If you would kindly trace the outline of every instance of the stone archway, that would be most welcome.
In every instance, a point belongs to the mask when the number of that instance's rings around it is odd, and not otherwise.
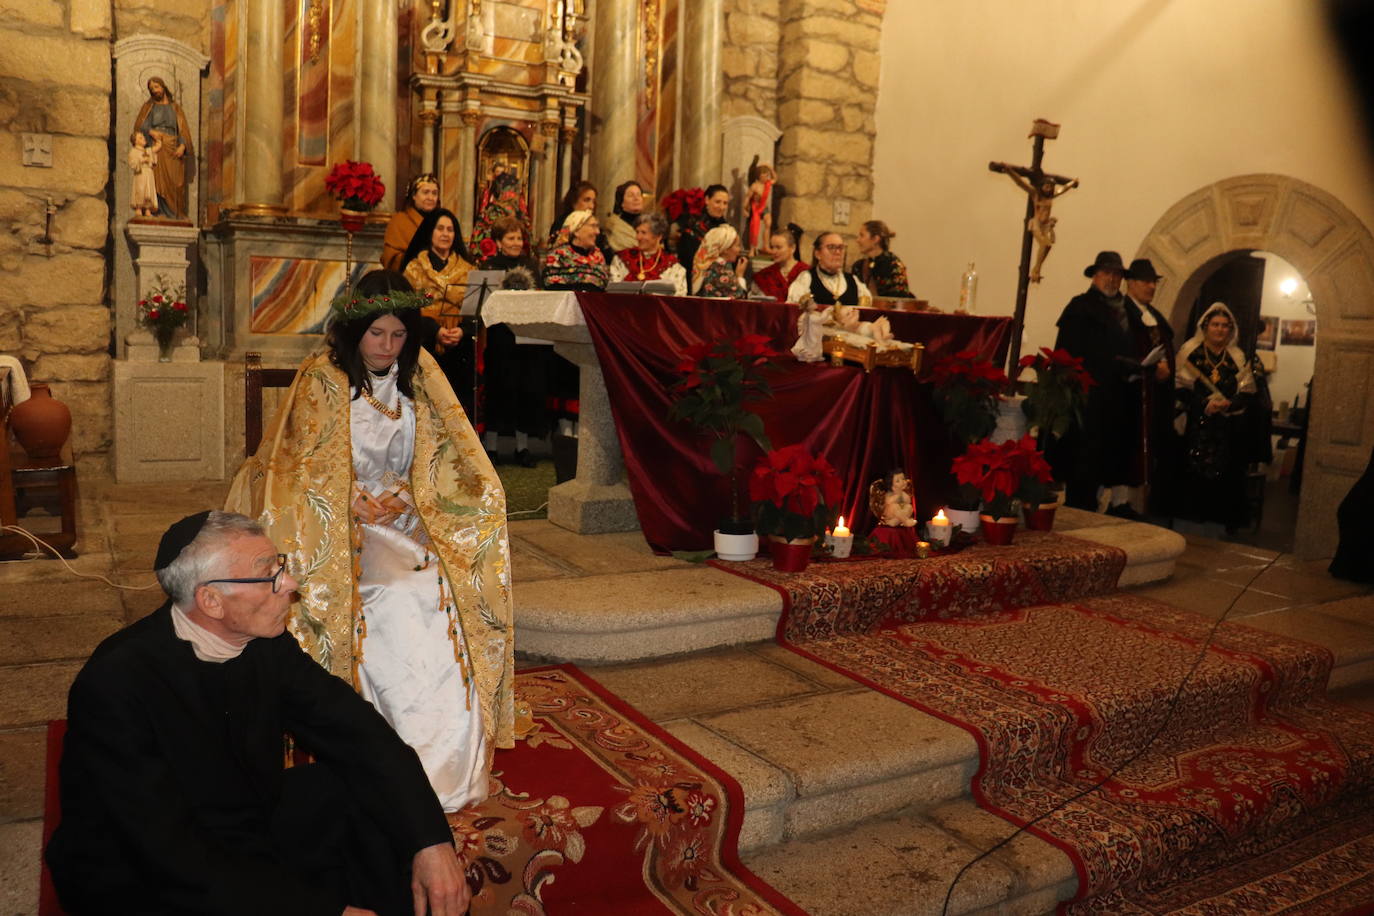
[[[1168,281],[1159,305],[1182,338],[1191,333],[1180,326],[1197,291],[1197,282],[1189,283],[1203,266],[1233,251],[1263,249],[1279,255],[1300,271],[1315,300],[1318,328],[1311,413],[1294,553],[1305,558],[1330,556],[1336,547],[1335,510],[1366,465],[1374,444],[1374,238],[1358,218],[1327,191],[1287,176],[1256,173],[1227,179],[1194,191],[1167,210],[1140,244],[1137,257],[1149,257]]]

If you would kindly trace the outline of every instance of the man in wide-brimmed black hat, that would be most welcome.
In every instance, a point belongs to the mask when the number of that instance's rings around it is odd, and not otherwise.
[[[1147,257],[1134,259],[1125,274],[1128,319],[1130,323],[1135,355],[1142,364],[1153,360],[1153,365],[1142,365],[1141,389],[1142,397],[1136,435],[1142,467],[1143,481],[1146,486],[1145,505],[1154,514],[1168,514],[1167,492],[1174,453],[1174,436],[1172,431],[1175,345],[1173,333],[1165,317],[1152,305],[1161,277]]]
[[[1074,507],[1138,519],[1139,515],[1129,502],[1129,487],[1139,486],[1145,479],[1139,458],[1140,379],[1142,371],[1133,338],[1132,327],[1121,285],[1127,271],[1119,252],[1101,251],[1083,271],[1092,281],[1088,290],[1070,300],[1059,319],[1056,346],[1081,359],[1096,384],[1089,392],[1081,429],[1073,429],[1047,451],[1057,479],[1067,482],[1066,503]]]

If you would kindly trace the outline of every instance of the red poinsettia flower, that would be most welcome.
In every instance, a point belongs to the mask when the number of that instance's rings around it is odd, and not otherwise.
[[[369,210],[377,205],[385,195],[385,186],[375,172],[370,163],[349,160],[335,165],[325,180],[326,187],[338,200],[351,209]]]
[[[157,321],[159,319],[161,314],[159,310],[155,309],[151,309],[147,314],[148,319],[153,321]]]
[[[184,302],[178,301],[173,303],[172,308],[177,311],[184,312],[188,310],[188,305]]]
[[[164,297],[160,294],[156,294],[151,297],[151,301],[155,304],[160,304],[164,301]]]

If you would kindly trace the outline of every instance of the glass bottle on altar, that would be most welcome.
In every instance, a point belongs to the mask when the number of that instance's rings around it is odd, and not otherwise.
[[[976,313],[976,300],[978,277],[974,262],[971,261],[962,276],[961,280],[958,311],[970,314]]]

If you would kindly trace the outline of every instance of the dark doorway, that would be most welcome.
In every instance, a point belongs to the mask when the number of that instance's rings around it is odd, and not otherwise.
[[[1189,315],[1188,326],[1182,330],[1182,340],[1192,336],[1196,329],[1197,322],[1204,310],[1215,302],[1225,303],[1235,316],[1239,327],[1239,345],[1247,355],[1252,353],[1259,323],[1260,307],[1264,289],[1265,260],[1247,252],[1236,252],[1204,280]]]

